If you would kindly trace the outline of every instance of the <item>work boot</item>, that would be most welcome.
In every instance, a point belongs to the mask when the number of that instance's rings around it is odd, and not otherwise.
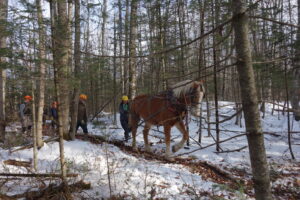
[[[128,142],[129,136],[129,135],[126,131],[124,134],[125,138],[124,136],[125,139],[123,140],[126,142]]]

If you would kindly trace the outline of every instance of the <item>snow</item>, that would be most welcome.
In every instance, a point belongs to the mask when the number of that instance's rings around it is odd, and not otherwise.
[[[155,198],[178,199],[191,199],[195,198],[210,199],[201,195],[201,192],[207,192],[214,195],[222,195],[226,200],[233,197],[238,198],[244,195],[245,200],[252,198],[238,191],[231,191],[223,188],[211,180],[204,180],[201,174],[194,173],[183,165],[163,163],[159,161],[150,161],[140,157],[136,157],[123,151],[117,147],[108,143],[96,144],[79,140],[73,141],[64,141],[64,151],[69,173],[77,173],[81,175],[76,180],[83,179],[92,184],[92,189],[80,194],[87,198],[92,197],[96,199],[107,198],[112,194],[122,196],[128,199],[147,199],[154,195]],[[299,178],[299,173],[300,145],[293,145],[293,152],[297,161],[292,161],[288,147],[287,126],[287,114],[283,115],[276,112],[271,116],[272,105],[266,104],[266,116],[262,120],[263,132],[276,133],[278,137],[265,133],[265,145],[268,160],[272,170],[286,174],[297,173]],[[223,169],[241,169],[251,175],[250,161],[248,147],[238,152],[216,153],[215,145],[180,157],[192,157],[196,160],[206,161]],[[58,142],[50,142],[38,151],[38,173],[59,173],[60,166],[59,159],[59,149]],[[98,135],[106,136],[108,140],[123,140],[124,135],[118,120],[117,125],[112,125],[113,116],[108,113],[103,113],[101,118],[96,119],[100,123],[92,123],[88,125],[89,132]],[[31,178],[24,178],[18,182],[8,181],[4,187],[7,196],[24,192],[31,188],[36,190],[40,183]],[[241,127],[235,124],[235,118],[221,124],[220,129],[226,131],[221,131],[220,137],[221,141],[245,132],[244,122]],[[10,154],[8,150],[0,148],[0,162],[11,159],[28,161],[32,159],[32,149],[27,149]],[[152,127],[149,139],[153,144],[151,148],[157,154],[163,155],[165,145],[163,141],[163,134],[153,130],[163,131],[162,127]],[[224,151],[237,149],[247,146],[247,137],[241,136],[220,144]],[[219,102],[221,116],[231,116],[235,113],[234,104],[230,102]],[[28,173],[28,169],[2,164],[0,168],[1,172],[20,173]],[[199,125],[196,119],[191,119],[189,125],[190,137],[197,141]],[[200,147],[196,142],[191,139],[189,149],[182,149],[173,156],[194,151]],[[207,137],[207,129],[203,129],[201,147],[215,143],[212,137]],[[181,140],[181,136],[175,126],[172,130],[172,145]],[[293,181],[293,176],[285,179],[277,179],[272,185],[286,185]],[[138,128],[137,145],[143,147],[142,127]],[[300,131],[300,123],[293,120],[291,114],[292,131]],[[299,143],[300,134],[292,134],[292,140],[293,144]],[[206,117],[206,105],[202,104],[203,117]],[[46,182],[55,182],[60,180],[51,180]],[[212,112],[211,121],[215,120]],[[204,128],[207,128],[207,123],[204,122]],[[9,128],[15,131],[15,126]],[[215,137],[215,131],[211,134]],[[213,130],[214,125],[210,125]],[[131,145],[131,141],[127,145]]]

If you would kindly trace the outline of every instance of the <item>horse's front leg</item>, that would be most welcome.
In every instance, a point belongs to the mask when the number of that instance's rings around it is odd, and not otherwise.
[[[137,150],[136,145],[136,139],[137,127],[132,126],[131,129],[132,127],[132,148],[135,150]]]
[[[138,124],[140,120],[139,116],[137,114],[131,113],[129,119],[129,123],[131,127],[132,135],[132,148],[135,150],[137,150],[136,143],[136,135],[138,127]]]
[[[171,154],[170,147],[170,138],[171,126],[166,126],[168,125],[164,126],[165,140],[166,148],[165,157],[168,159],[170,159]]]
[[[173,152],[176,152],[184,146],[186,141],[188,140],[189,136],[189,135],[184,125],[183,121],[179,121],[181,122],[178,122],[175,124],[177,128],[183,135],[182,140],[178,143],[173,146],[172,149]]]
[[[148,137],[149,131],[151,127],[151,124],[147,123],[146,122],[143,132],[143,134],[145,146],[145,151],[150,152],[151,152],[151,149],[149,144]]]

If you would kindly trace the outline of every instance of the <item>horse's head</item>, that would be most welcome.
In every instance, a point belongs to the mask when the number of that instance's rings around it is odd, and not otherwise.
[[[293,111],[294,117],[296,121],[300,121],[300,104],[299,106],[300,98],[300,89],[296,90],[298,89],[294,90],[291,93],[291,105],[293,109]]]
[[[194,84],[193,89],[191,89],[191,94],[190,92],[191,100],[191,114],[197,117],[201,115],[200,114],[201,109],[200,105],[203,99],[205,92],[205,90],[202,82],[196,81],[192,83]]]
[[[183,81],[176,84],[171,88],[173,88],[174,96],[181,100],[181,103],[183,103],[187,105],[187,106],[191,106],[191,114],[195,116],[200,116],[200,104],[204,96],[205,90],[202,82],[201,81],[197,81],[185,80],[187,81]]]
[[[296,121],[300,121],[300,111],[299,100],[298,100],[294,102],[292,101],[293,114]]]

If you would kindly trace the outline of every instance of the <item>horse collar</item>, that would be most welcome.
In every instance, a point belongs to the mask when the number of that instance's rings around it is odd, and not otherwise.
[[[187,110],[187,105],[186,107],[185,102],[183,103],[180,102],[177,97],[175,97],[173,92],[172,90],[168,90],[166,94],[166,98],[168,103],[167,104],[167,109],[171,111],[176,113],[179,112],[177,113],[186,112]]]

